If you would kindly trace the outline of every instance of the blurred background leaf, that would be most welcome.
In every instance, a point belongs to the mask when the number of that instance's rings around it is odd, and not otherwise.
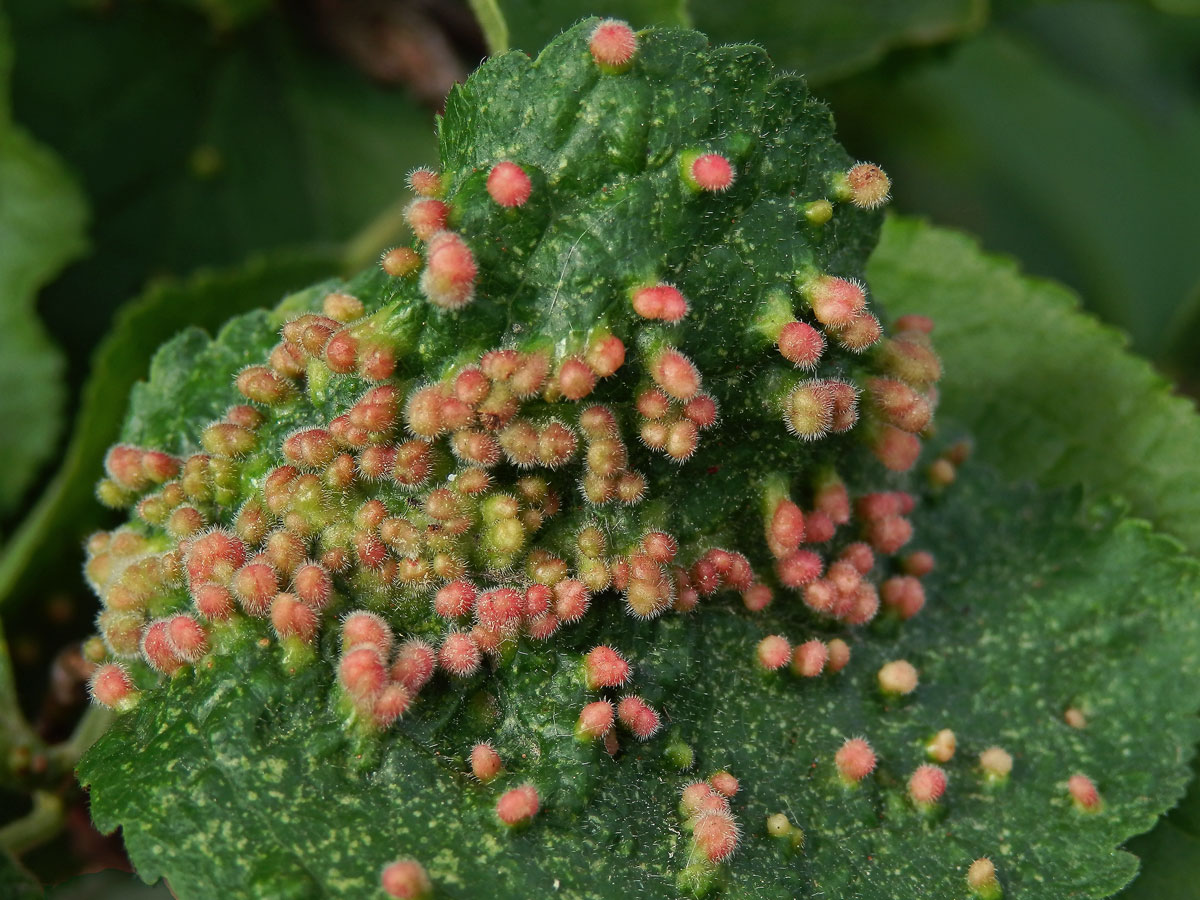
[[[189,3],[118,1],[93,8],[64,0],[10,0],[8,6],[19,51],[13,77],[15,115],[37,136],[54,147],[79,174],[95,209],[94,254],[70,270],[41,295],[41,311],[78,371],[119,304],[139,291],[150,275],[185,274],[199,265],[236,263],[252,252],[288,245],[343,241],[403,195],[406,172],[417,162],[434,160],[433,115],[403,91],[374,84],[365,74],[307,38],[275,11],[232,33],[217,33]]]
[[[1200,280],[1200,256],[1194,251],[1200,228],[1200,180],[1195,173],[1200,156],[1200,21],[1169,18],[1136,5],[1088,1],[1034,7],[1012,16],[937,59],[895,60],[883,69],[837,87],[831,96],[841,131],[855,153],[883,161],[894,179],[896,209],[920,213],[978,234],[987,248],[1015,254],[1029,271],[1055,278],[1077,288],[1093,311],[1130,334],[1135,349],[1163,362],[1170,343],[1169,326]]]
[[[78,187],[58,158],[11,122],[9,107],[9,77],[13,54],[5,22],[0,15],[0,523],[22,497],[53,448],[61,430],[65,398],[62,355],[48,337],[33,308],[38,290],[66,264],[85,250],[86,204]]]
[[[965,37],[982,27],[987,17],[987,0],[907,0],[899,3],[892,0],[757,0],[751,3],[731,3],[726,0],[691,0],[689,7],[696,26],[720,42],[751,41],[763,45],[779,65],[799,71],[814,84],[823,84],[878,63],[889,51],[905,47],[934,45]]]

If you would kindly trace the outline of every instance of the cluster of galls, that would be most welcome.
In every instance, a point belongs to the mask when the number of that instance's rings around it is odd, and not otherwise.
[[[714,880],[717,865],[729,859],[737,850],[742,834],[741,827],[731,808],[731,800],[738,793],[740,786],[738,779],[728,771],[723,770],[713,774],[707,781],[692,782],[682,789],[678,812],[682,819],[684,830],[690,834],[690,849],[687,862],[677,879],[680,888],[695,894],[705,894]]]
[[[624,312],[558,343],[533,341],[451,361],[428,381],[413,381],[414,335],[395,332],[387,314],[342,291],[325,296],[322,311],[289,320],[265,362],[238,372],[235,386],[245,399],[200,434],[201,450],[182,460],[156,450],[114,446],[98,494],[104,504],[135,508],[135,523],[89,540],[86,574],[103,601],[92,686],[96,701],[123,711],[135,704],[138,690],[125,663],[139,659],[167,677],[198,661],[249,618],[269,622],[290,668],[310,662],[325,623],[339,620],[338,701],[350,727],[377,733],[407,713],[439,672],[450,691],[502,660],[518,640],[544,641],[582,619],[601,592],[618,594],[636,620],[693,610],[703,597],[734,590],[752,614],[766,609],[780,589],[796,596],[825,625],[863,626],[882,613],[905,621],[923,609],[930,554],[908,552],[914,496],[901,490],[853,495],[827,463],[806,472],[746,473],[746,496],[758,505],[763,530],[739,550],[694,541],[685,546],[661,524],[616,528],[599,514],[626,511],[626,525],[656,488],[635,465],[631,445],[683,465],[722,421],[698,367],[671,336],[695,305],[674,283],[654,278],[629,289]],[[886,339],[860,282],[814,270],[795,273],[796,295],[769,293],[751,326],[771,347],[761,383],[750,387],[788,432],[807,443],[853,431],[892,473],[912,470],[935,407],[941,371],[925,317],[903,316]],[[422,168],[409,178],[416,196],[406,214],[419,246],[391,249],[380,264],[395,279],[418,278],[416,288],[433,307],[460,312],[479,296],[485,279],[470,244],[484,236],[458,234],[449,178]],[[659,734],[664,714],[628,688],[634,668],[618,649],[602,643],[581,658],[576,739],[618,754],[621,735],[644,742]],[[720,773],[684,788],[680,807],[695,857],[680,878],[699,893],[738,846],[741,832],[730,806],[738,780]],[[793,641],[778,634],[765,636],[753,651],[759,666],[811,680],[849,665],[850,645],[840,638]],[[888,200],[889,181],[877,166],[861,163],[828,179],[829,196],[807,203],[802,214],[816,228],[831,220],[836,201],[869,210]],[[678,152],[678,177],[693,196],[724,194],[739,178],[734,162],[720,153],[696,149]],[[599,71],[614,78],[631,70],[639,40],[627,24],[609,19],[594,27],[588,48]],[[489,168],[485,188],[497,214],[520,216],[536,187],[522,164],[504,158]],[[917,808],[934,808],[946,787],[944,734],[932,762],[914,771],[907,790]],[[542,806],[536,785],[524,783],[498,796],[495,815],[505,827],[526,825]],[[426,897],[432,886],[420,863],[403,859],[382,871],[382,887],[394,897]],[[857,737],[834,757],[840,779],[855,785],[876,767],[871,745]],[[877,673],[881,692],[906,695],[917,687],[916,669],[897,659]],[[505,769],[495,748],[482,742],[470,751],[471,772],[486,785]],[[319,399],[355,387],[355,400],[327,421],[312,421]],[[928,475],[935,484],[948,484],[964,454],[960,447],[935,462]],[[1068,787],[1080,808],[1098,809],[1099,796],[1080,775]],[[777,813],[767,831],[801,846],[804,833]],[[970,868],[977,894],[998,883],[985,859]],[[618,401],[589,402],[605,378],[629,389]],[[980,759],[984,773],[1011,767],[1011,757],[994,747]],[[279,420],[312,423],[281,435]]]

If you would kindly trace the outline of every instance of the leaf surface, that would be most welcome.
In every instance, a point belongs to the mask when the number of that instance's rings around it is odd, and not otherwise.
[[[288,674],[275,654],[248,641],[147,699],[102,739],[80,767],[101,829],[120,827],[143,878],[168,877],[179,896],[361,896],[373,889],[383,864],[408,854],[424,861],[445,897],[469,897],[472,884],[492,883],[497,897],[519,897],[559,888],[574,897],[676,897],[675,875],[688,861],[676,806],[681,788],[697,776],[725,766],[743,781],[733,805],[747,837],[726,875],[731,896],[774,898],[828,896],[961,898],[966,866],[980,855],[991,855],[1012,898],[1105,897],[1136,872],[1136,858],[1114,849],[1180,794],[1190,774],[1180,749],[1196,736],[1197,569],[1144,525],[1081,509],[1076,498],[1002,488],[993,478],[973,472],[920,518],[921,532],[941,563],[930,607],[898,634],[872,634],[854,647],[852,668],[838,678],[806,682],[763,675],[752,662],[754,642],[772,631],[794,632],[797,622],[786,614],[751,620],[718,601],[691,618],[638,626],[618,612],[577,643],[579,651],[605,638],[628,648],[680,736],[697,752],[698,771],[680,774],[654,745],[610,759],[573,741],[578,656],[524,644],[513,663],[479,686],[505,709],[497,746],[512,767],[503,787],[531,780],[542,788],[546,810],[526,834],[505,834],[491,813],[497,791],[470,782],[463,759],[474,737],[484,737],[478,713],[451,692],[434,691],[412,727],[367,749],[346,738],[329,700],[331,663]],[[924,758],[922,744],[943,726],[959,735],[945,820],[924,820],[904,800],[904,779]],[[832,755],[846,737],[868,734],[882,761],[868,785],[849,792],[833,776]],[[930,681],[910,702],[887,705],[871,686],[877,665],[897,657],[911,658]],[[1011,780],[1003,789],[986,788],[977,769],[977,753],[998,742],[1017,760]],[[1101,815],[1080,814],[1067,799],[1065,781],[1076,770],[1092,775],[1105,798]],[[807,847],[798,857],[764,834],[765,816],[781,810],[806,831]],[[1061,721],[1068,705],[1085,709],[1090,725],[1078,732]]]

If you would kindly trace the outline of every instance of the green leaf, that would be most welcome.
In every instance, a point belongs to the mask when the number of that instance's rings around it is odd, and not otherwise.
[[[900,4],[884,0],[855,0],[833,3],[822,0],[767,0],[739,5],[718,0],[690,0],[689,7],[696,26],[724,40],[754,41],[765,47],[777,64],[796,69],[813,83],[832,81],[875,64],[889,52],[900,48],[929,46],[961,39],[982,28],[987,16],[987,0],[914,0]]]
[[[9,121],[8,103],[11,50],[5,22],[0,17],[0,198],[0,356],[0,517],[9,512],[21,497],[53,448],[61,430],[64,396],[62,355],[48,337],[33,307],[38,291],[85,248],[86,207],[76,183],[59,160]]]
[[[890,219],[867,271],[880,301],[894,314],[922,313],[935,319],[937,343],[949,376],[943,385],[940,413],[969,429],[981,459],[1011,477],[1052,485],[1083,484],[1097,494],[1127,497],[1134,513],[1183,541],[1193,552],[1200,547],[1200,419],[1190,401],[1172,395],[1170,385],[1143,360],[1124,351],[1124,340],[1116,331],[1079,312],[1078,296],[1053,282],[1023,277],[1013,261],[982,253],[973,238],[912,220]]]
[[[868,271],[877,296],[894,313],[924,313],[936,319],[938,344],[948,371],[941,413],[969,427],[981,459],[1016,478],[1034,478],[1047,485],[1083,484],[1096,495],[1122,495],[1130,500],[1136,513],[1183,540],[1194,553],[1200,545],[1200,422],[1191,403],[1171,393],[1171,386],[1143,360],[1124,351],[1122,336],[1079,312],[1079,299],[1057,284],[1021,276],[1014,262],[982,253],[973,238],[911,220],[890,218]],[[1169,896],[1165,885],[1178,882],[1182,897],[1193,889],[1196,854],[1177,855],[1200,835],[1200,790],[1194,782],[1183,807],[1130,847],[1147,861],[1143,873],[1123,895],[1138,900]],[[1181,818],[1191,834],[1174,823]]]
[[[78,549],[83,538],[109,518],[95,504],[92,485],[109,445],[116,440],[129,391],[138,379],[145,378],[150,357],[157,345],[187,326],[216,330],[228,317],[300,288],[314,280],[338,272],[339,259],[327,251],[311,249],[258,258],[230,271],[202,271],[183,281],[163,280],[123,309],[112,332],[98,348],[62,464],[43,495],[8,542],[0,559],[0,606],[7,610],[41,597],[55,585],[77,590]]]
[[[1134,874],[1136,860],[1111,848],[1150,823],[1187,783],[1177,747],[1194,737],[1197,664],[1196,569],[1144,526],[1081,513],[1070,497],[1008,490],[972,471],[917,526],[940,562],[932,604],[898,635],[873,635],[855,647],[853,665],[840,677],[807,684],[765,676],[752,665],[752,646],[761,635],[797,627],[787,607],[756,621],[734,614],[729,602],[706,603],[694,619],[667,618],[640,627],[618,612],[571,646],[530,645],[481,688],[500,697],[508,718],[496,744],[513,769],[504,786],[531,779],[543,789],[547,809],[526,835],[504,835],[490,813],[497,791],[471,784],[462,773],[479,715],[443,688],[432,692],[416,723],[369,751],[379,756],[364,767],[328,701],[334,647],[325,646],[328,663],[289,675],[275,654],[248,641],[152,695],[102,739],[79,770],[101,829],[121,828],[143,878],[167,877],[179,896],[363,896],[386,861],[412,854],[425,863],[445,897],[471,897],[471,885],[488,884],[496,897],[525,897],[558,883],[568,896],[676,897],[673,879],[687,855],[675,809],[681,788],[697,775],[726,766],[743,781],[733,806],[747,837],[728,874],[730,897],[836,896],[960,898],[966,864],[991,854],[1010,898],[1104,897]],[[673,772],[656,746],[609,761],[600,750],[581,753],[570,734],[577,707],[573,653],[606,639],[627,648],[680,733],[698,752],[697,773]],[[946,725],[960,735],[945,823],[924,822],[901,801],[904,777],[923,759],[922,742]],[[882,760],[882,772],[868,787],[848,792],[831,777],[831,756],[847,735],[868,733]],[[890,712],[870,687],[876,666],[898,656],[914,660],[931,683]],[[1011,782],[1001,790],[985,790],[975,769],[975,754],[997,741],[1017,758]],[[1093,775],[1105,797],[1103,815],[1081,815],[1065,800],[1065,778],[1077,769]],[[783,810],[807,831],[807,849],[795,857],[762,832],[765,815]],[[1077,732],[1060,720],[1069,704],[1089,709],[1090,726]]]
[[[1190,87],[1199,22],[1165,22],[1129,4],[1078,4],[1044,9],[962,45],[948,58],[912,71],[881,73],[838,96],[835,103],[858,151],[884,161],[895,183],[896,206],[978,234],[987,247],[1016,255],[1030,271],[1065,281],[1079,290],[1091,310],[1131,335],[1136,351],[1157,359],[1167,350],[1169,324],[1200,279],[1200,264],[1192,251],[1200,180],[1186,176],[1200,156],[1200,99]],[[1191,34],[1191,42],[1171,40],[1179,29]]]
[[[95,210],[94,256],[70,270],[46,292],[43,307],[56,335],[79,366],[122,302],[141,291],[150,275],[183,276],[202,265],[233,265],[264,250],[345,240],[400,197],[409,168],[433,160],[432,115],[401,92],[376,86],[349,66],[315,50],[276,13],[218,39],[198,13],[173,3],[78,4],[69,0],[10,0],[7,5],[20,51],[14,75],[14,104],[19,118],[38,137],[53,146],[80,175]]]

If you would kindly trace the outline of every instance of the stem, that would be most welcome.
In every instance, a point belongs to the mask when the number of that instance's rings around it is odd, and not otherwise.
[[[507,24],[496,0],[469,0],[469,4],[477,19],[484,34],[490,55],[494,55],[504,52],[509,49],[509,32]]]
[[[0,828],[0,847],[16,855],[52,839],[61,830],[64,819],[64,808],[61,799],[55,794],[45,791],[36,791],[33,796],[33,807],[26,815]]]
[[[13,669],[6,640],[0,622],[0,773],[6,780],[16,774],[15,770],[23,768],[30,754],[44,749],[44,744],[26,720],[20,708]]]
[[[50,748],[47,753],[51,772],[64,774],[72,770],[81,757],[100,736],[108,729],[114,718],[114,713],[110,710],[92,705],[84,712],[71,735],[67,740]]]
[[[347,241],[343,254],[343,259],[347,270],[353,272],[363,268],[374,262],[380,252],[399,238],[406,226],[404,214],[408,203],[399,201],[384,210]]]

